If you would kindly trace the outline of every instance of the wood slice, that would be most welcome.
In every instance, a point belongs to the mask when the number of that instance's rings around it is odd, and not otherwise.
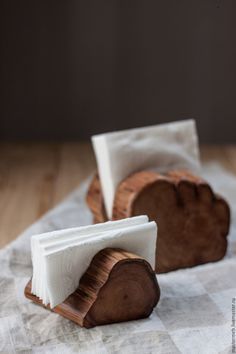
[[[217,261],[224,257],[227,247],[227,235],[229,231],[230,219],[230,211],[227,202],[221,197],[213,192],[210,186],[202,179],[193,175],[186,171],[173,171],[163,175],[149,171],[142,171],[132,175],[124,180],[118,187],[116,192],[113,209],[113,215],[112,219],[116,220],[139,215],[148,215],[149,219],[157,222],[158,228],[158,233],[156,249],[156,273],[162,273],[182,268],[190,267],[209,262]],[[101,188],[98,176],[96,175],[90,186],[87,198],[87,202],[90,208],[93,213],[95,222],[103,222],[107,220],[102,197]]]
[[[160,292],[155,273],[148,262],[139,256],[120,249],[106,248],[95,255],[89,267],[82,277],[78,289],[72,294],[62,303],[52,309],[48,305],[47,308],[73,321],[82,327],[90,328],[95,326],[125,321],[135,320],[149,316],[158,302],[160,297]],[[40,305],[44,306],[39,298],[31,293],[31,280],[25,288],[25,296]]]

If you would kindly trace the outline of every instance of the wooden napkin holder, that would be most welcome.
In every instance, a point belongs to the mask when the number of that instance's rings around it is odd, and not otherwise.
[[[110,248],[106,248],[96,254],[81,279],[78,289],[63,302],[52,309],[48,306],[44,306],[39,298],[31,293],[31,281],[25,286],[25,296],[34,302],[74,322],[82,327],[89,328],[99,325],[102,325],[145,318],[149,316],[158,302],[160,297],[160,292],[155,273],[149,263],[138,255],[120,249]]]
[[[141,171],[131,175],[121,182],[116,191],[113,208],[112,220],[116,220],[139,215],[148,215],[150,220],[156,221],[158,228],[158,233],[156,249],[156,273],[163,273],[181,268],[191,267],[196,265],[219,260],[224,257],[227,247],[227,235],[229,231],[230,219],[230,210],[226,201],[221,197],[213,192],[210,186],[201,178],[193,175],[186,171],[173,171],[163,175],[149,171]],[[99,177],[96,173],[93,179],[87,194],[87,203],[93,214],[95,223],[104,222],[108,220],[105,210]]]

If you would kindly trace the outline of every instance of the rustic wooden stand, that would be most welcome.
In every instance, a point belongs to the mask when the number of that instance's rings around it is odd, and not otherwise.
[[[158,226],[158,233],[156,251],[156,273],[162,273],[181,268],[191,267],[196,265],[219,260],[224,257],[227,247],[227,241],[226,237],[229,231],[230,217],[230,213],[229,206],[223,198],[215,194],[209,185],[204,180],[185,171],[174,171],[170,172],[165,175],[149,171],[142,171],[134,174],[125,179],[118,187],[116,193],[114,202],[112,219],[115,220],[145,214],[149,216],[150,220],[156,221]],[[95,223],[108,221],[104,206],[100,183],[98,176],[96,173],[89,188],[87,196],[87,203],[93,214]]]
[[[64,302],[52,309],[48,305],[46,308],[63,316],[73,321],[82,327],[90,328],[95,326],[125,321],[135,320],[149,316],[159,301],[160,292],[155,273],[152,269],[149,263],[139,256],[120,249],[106,248],[95,255],[89,267],[81,279],[78,289],[65,300]],[[25,288],[25,296],[39,305],[44,306],[39,298],[31,293],[31,280]]]

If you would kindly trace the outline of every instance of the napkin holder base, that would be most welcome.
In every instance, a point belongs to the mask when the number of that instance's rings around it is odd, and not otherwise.
[[[130,175],[118,185],[115,195],[113,207],[112,220],[116,220],[141,215],[146,215],[158,224],[158,233],[156,249],[156,273],[164,273],[182,268],[187,268],[206,263],[218,261],[225,256],[227,248],[227,239],[230,223],[230,211],[228,203],[220,196],[214,193],[209,184],[201,178],[187,171],[170,171],[165,174],[144,170]],[[95,174],[87,193],[87,203],[94,217],[94,223],[107,222],[108,218],[105,209],[101,186],[98,174]]]
[[[82,327],[89,328],[99,325],[102,325],[145,318],[149,316],[158,302],[160,297],[160,292],[155,273],[148,262],[139,256],[123,250],[114,248],[106,248],[96,254],[90,264],[87,270],[81,278],[79,286],[76,291],[69,296],[64,302],[51,309],[50,306],[44,306],[39,298],[31,293],[31,281],[29,281],[25,288],[25,296],[37,304],[42,306],[74,322]]]

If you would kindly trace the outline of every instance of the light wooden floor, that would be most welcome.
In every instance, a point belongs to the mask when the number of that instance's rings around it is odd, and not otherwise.
[[[95,168],[95,162],[92,149],[89,143],[66,143],[0,143],[0,248],[18,236],[17,235],[51,208],[61,201],[69,192],[78,187],[82,180],[92,173]],[[228,169],[236,174],[236,146],[227,146],[225,147],[203,147],[201,151],[202,161],[216,160],[220,162]]]

